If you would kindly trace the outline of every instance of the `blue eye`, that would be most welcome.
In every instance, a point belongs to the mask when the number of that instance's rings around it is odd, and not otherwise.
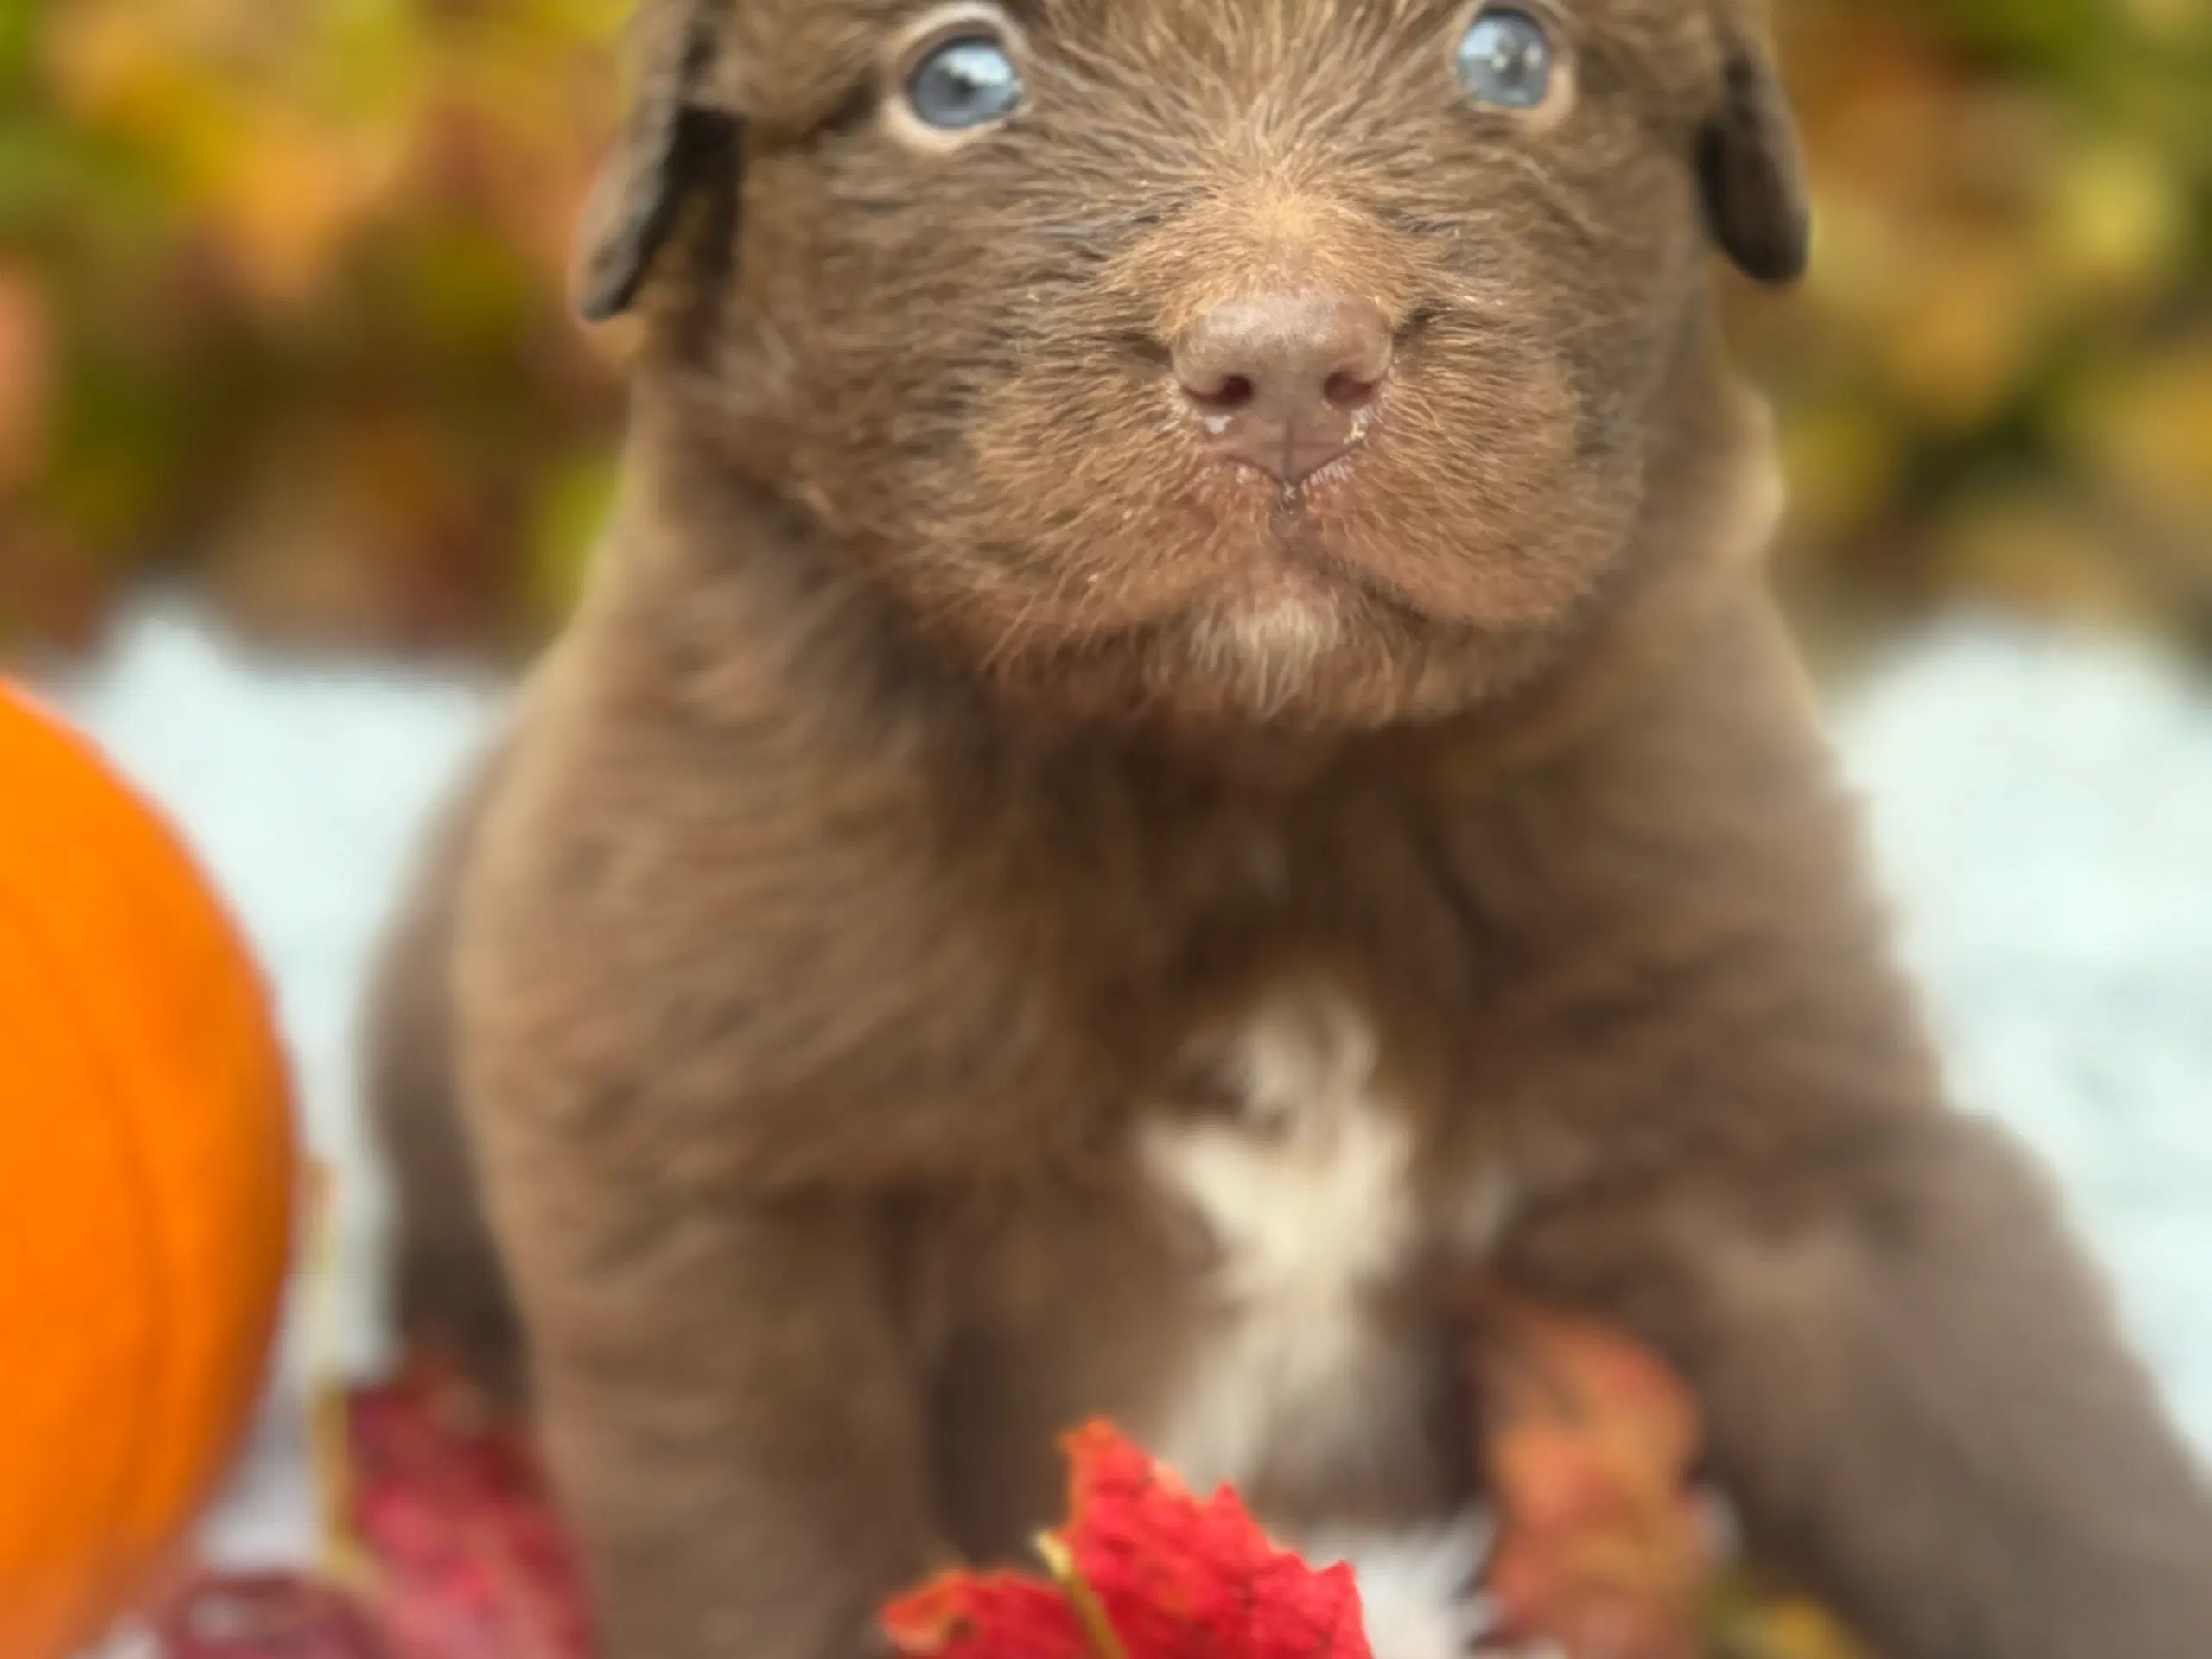
[[[906,95],[916,116],[927,126],[950,131],[969,130],[1004,118],[1020,105],[1024,91],[1019,71],[1004,47],[986,35],[950,39],[925,55],[909,76]]]
[[[1455,66],[1465,90],[1481,101],[1513,109],[1535,109],[1547,101],[1554,77],[1556,54],[1544,26],[1527,12],[1501,6],[1486,10],[1475,18],[1458,48]]]

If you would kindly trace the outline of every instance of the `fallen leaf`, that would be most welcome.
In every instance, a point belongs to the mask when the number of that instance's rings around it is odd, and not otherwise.
[[[369,1599],[396,1651],[411,1659],[590,1659],[594,1650],[579,1566],[522,1428],[497,1416],[456,1372],[423,1362],[390,1387],[356,1396],[349,1419],[353,1530],[362,1554],[377,1565]]]
[[[1270,1541],[1234,1492],[1225,1486],[1203,1501],[1113,1427],[1097,1422],[1069,1437],[1070,1521],[1039,1544],[1054,1579],[1046,1582],[1002,1574],[950,1573],[889,1604],[882,1624],[905,1659],[1370,1659],[1356,1583],[1346,1566],[1318,1570]]]
[[[887,1605],[880,1618],[882,1627],[899,1654],[918,1659],[1092,1659],[1086,1636],[1070,1597],[1058,1584],[1009,1573],[949,1573]]]
[[[146,1628],[162,1659],[398,1659],[375,1620],[359,1602],[338,1589],[290,1574],[204,1576],[163,1601]]]
[[[1717,1563],[1704,1517],[1686,1483],[1701,1434],[1697,1409],[1688,1389],[1659,1357],[1612,1328],[1489,1289],[1483,1293],[1474,1367],[1482,1404],[1484,1460],[1500,1526],[1487,1584],[1506,1630],[1516,1638],[1554,1642],[1574,1659],[1697,1659],[1702,1649],[1702,1605]]]

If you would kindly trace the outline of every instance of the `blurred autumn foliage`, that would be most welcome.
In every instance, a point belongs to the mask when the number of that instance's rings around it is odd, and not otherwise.
[[[0,629],[83,637],[124,577],[150,563],[187,563],[251,623],[296,636],[437,645],[524,637],[557,609],[602,505],[619,405],[612,361],[572,323],[563,286],[572,221],[620,96],[611,57],[625,0],[0,0]]]
[[[626,0],[0,0],[0,635],[87,639],[124,581],[149,567],[188,568],[250,626],[296,638],[413,645],[524,644],[561,613],[606,500],[620,409],[616,351],[570,321],[565,289],[570,225],[619,96],[612,55]],[[1822,209],[1817,276],[1786,300],[1731,291],[1745,355],[1781,402],[1797,500],[1792,571],[1825,613],[1872,620],[1956,593],[2143,625],[2212,649],[2212,0],[1777,0]]]
[[[1778,0],[1787,62],[1806,124],[1821,217],[1815,274],[1804,294],[1783,303],[1747,296],[1739,309],[1741,346],[1783,408],[1796,514],[1790,549],[1814,589],[1865,613],[1960,594],[2155,630],[2202,652],[2212,649],[2212,0]]]

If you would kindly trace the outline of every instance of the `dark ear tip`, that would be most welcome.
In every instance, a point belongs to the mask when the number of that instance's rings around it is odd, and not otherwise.
[[[1745,274],[1760,283],[1782,287],[1800,281],[1808,269],[1812,249],[1812,216],[1794,119],[1770,64],[1747,52],[1738,52],[1726,64],[1722,107],[1700,134],[1697,162],[1707,217],[1714,241]]]
[[[637,158],[626,143],[603,168],[584,206],[574,280],[575,304],[585,321],[594,323],[610,321],[629,309],[641,287],[652,250],[654,221],[661,216],[661,203],[676,185],[659,165],[638,176]]]
[[[1800,215],[1793,223],[1771,226],[1763,236],[1738,238],[1726,247],[1731,258],[1747,276],[1765,286],[1781,288],[1796,285],[1808,274],[1812,253],[1812,227],[1808,216]]]
[[[575,304],[579,315],[588,324],[607,323],[626,314],[631,308],[639,287],[642,272],[615,266],[599,266],[599,262],[594,262],[595,268],[587,270],[581,283]]]
[[[672,227],[679,196],[690,182],[680,156],[670,154],[637,179],[624,156],[605,175],[584,215],[586,226],[575,285],[577,308],[586,321],[604,322],[629,311],[641,291],[656,256]]]
[[[604,323],[632,309],[661,250],[674,231],[684,196],[719,166],[735,164],[739,128],[729,118],[674,105],[649,113],[604,168],[586,204],[575,288],[577,309],[587,321]]]

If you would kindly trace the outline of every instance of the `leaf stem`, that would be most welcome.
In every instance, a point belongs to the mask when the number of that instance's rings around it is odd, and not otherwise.
[[[1068,1595],[1098,1659],[1128,1659],[1128,1656],[1099,1599],[1076,1567],[1071,1551],[1059,1536],[1049,1532],[1038,1535],[1034,1545],[1053,1577]]]

